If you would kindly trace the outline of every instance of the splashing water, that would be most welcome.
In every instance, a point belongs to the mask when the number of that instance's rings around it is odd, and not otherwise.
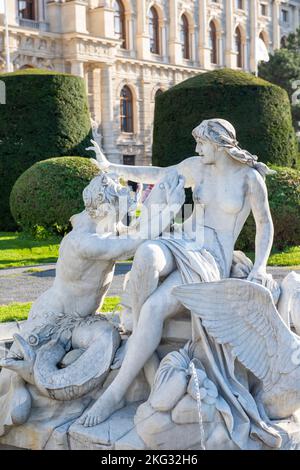
[[[191,361],[190,366],[196,389],[197,404],[199,420],[200,436],[200,442],[201,450],[205,450],[205,448],[204,441],[205,443],[204,435],[204,431],[202,415],[202,407],[200,394],[200,390],[198,378],[197,373],[195,366],[193,362],[192,363]]]

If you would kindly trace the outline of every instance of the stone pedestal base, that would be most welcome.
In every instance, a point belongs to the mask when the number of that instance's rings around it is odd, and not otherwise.
[[[52,418],[44,417],[36,408],[27,423],[21,426],[14,427],[7,435],[0,438],[0,449],[11,448],[19,448],[37,450],[150,450],[139,436],[134,421],[136,411],[141,402],[132,403],[114,413],[108,420],[94,427],[86,428],[74,422],[81,413],[83,403],[76,402],[70,403],[69,408],[66,402],[55,408]],[[276,423],[276,427],[280,430],[283,440],[281,450],[300,450],[300,423],[295,419],[295,421],[287,420]],[[167,434],[171,432],[177,439],[172,449],[193,450],[200,449],[200,444],[195,436],[194,445],[188,448],[184,447],[184,441],[181,437],[185,436],[187,431],[186,426],[188,426],[194,435],[200,431],[196,423],[191,425],[182,425],[182,435],[180,431],[181,426],[175,425],[176,431],[169,429],[162,429],[160,437],[167,441],[171,437]],[[65,422],[63,416],[68,408],[69,420]],[[228,448],[235,449],[235,445],[231,443]],[[70,413],[74,414],[73,419],[70,418]],[[262,446],[261,450],[266,450],[266,447]],[[145,419],[144,426],[148,425]],[[181,441],[183,448],[179,447]]]

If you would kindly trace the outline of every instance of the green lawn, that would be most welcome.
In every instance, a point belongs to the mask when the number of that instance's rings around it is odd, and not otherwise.
[[[20,233],[0,232],[0,269],[12,267],[30,266],[31,265],[56,262],[58,254],[59,243],[61,239],[59,237],[55,237],[45,240],[37,240],[27,235]]]
[[[32,304],[32,301],[27,303],[13,303],[6,305],[0,305],[0,323],[12,321],[18,321],[25,320],[27,317]],[[118,305],[120,301],[120,298],[116,296],[117,297],[107,297],[104,302],[102,309],[101,307],[101,312],[105,313],[107,312],[111,312],[115,310],[119,310]]]
[[[282,252],[279,252],[274,250],[269,258],[268,262],[268,266],[285,266],[300,267],[300,244],[299,246],[289,247],[285,248]],[[254,252],[247,253],[247,256],[253,261],[254,259]]]
[[[269,266],[295,266],[300,265],[300,245],[293,247],[289,247],[285,249],[281,252],[273,253],[270,257],[268,263]]]
[[[0,232],[0,269],[12,267],[16,267],[36,265],[46,263],[55,263],[57,259],[59,246],[61,238],[55,237],[44,240],[37,240],[27,235],[20,233]],[[289,247],[280,252],[273,252],[269,259],[268,266],[300,266],[300,246]],[[253,261],[255,253],[246,253]]]

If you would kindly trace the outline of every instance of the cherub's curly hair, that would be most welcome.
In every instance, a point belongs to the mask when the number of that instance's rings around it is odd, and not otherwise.
[[[91,217],[95,218],[102,214],[101,206],[106,203],[116,205],[118,200],[122,197],[127,197],[129,205],[131,203],[130,198],[130,192],[128,187],[122,185],[117,181],[105,173],[103,173],[93,178],[87,187],[83,191],[82,195],[86,210]]]

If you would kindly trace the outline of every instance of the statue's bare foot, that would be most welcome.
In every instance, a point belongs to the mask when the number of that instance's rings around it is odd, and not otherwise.
[[[117,399],[111,394],[106,391],[95,403],[84,415],[79,418],[78,423],[86,427],[91,427],[97,425],[101,423],[107,419],[116,411],[124,406],[124,401],[122,398],[121,400]]]

